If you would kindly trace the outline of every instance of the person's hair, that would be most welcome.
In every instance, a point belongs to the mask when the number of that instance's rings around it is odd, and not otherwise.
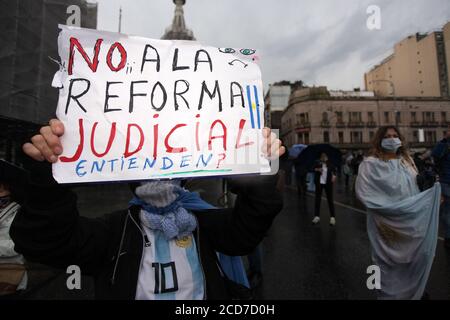
[[[407,143],[404,137],[400,132],[397,127],[393,126],[381,126],[377,131],[371,143],[372,146],[369,152],[369,156],[375,157],[383,160],[387,160],[386,155],[382,148],[381,144],[388,130],[392,129],[396,132],[398,136],[402,143],[402,145],[397,151],[397,155],[403,157],[407,160],[410,160],[409,152],[407,147]]]

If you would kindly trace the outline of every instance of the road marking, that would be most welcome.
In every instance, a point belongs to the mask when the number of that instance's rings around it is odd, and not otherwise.
[[[363,210],[356,208],[346,204],[335,201],[334,200],[334,204],[359,213],[367,215],[367,212]],[[307,195],[311,197],[315,197],[315,195],[310,193],[311,192],[307,192]],[[446,240],[442,237],[438,237],[438,238],[440,241],[444,241]],[[326,197],[322,196],[322,201],[327,201]],[[296,190],[292,187],[290,187],[288,188],[292,190],[290,191],[294,191]]]

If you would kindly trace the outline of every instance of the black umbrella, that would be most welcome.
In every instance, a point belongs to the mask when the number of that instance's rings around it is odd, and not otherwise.
[[[341,166],[342,159],[342,155],[340,150],[328,144],[319,144],[315,145],[311,145],[302,151],[295,161],[298,164],[311,170],[315,163],[319,158],[322,153],[327,154],[328,158],[334,166],[339,167]]]

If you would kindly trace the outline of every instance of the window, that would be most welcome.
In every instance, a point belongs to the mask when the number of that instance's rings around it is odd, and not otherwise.
[[[305,115],[304,113],[303,113],[301,114],[300,115],[300,123],[305,123],[305,118],[306,120]]]
[[[305,143],[303,144],[309,144],[310,143],[309,140],[309,133],[305,133],[304,135],[304,139]]]
[[[374,117],[373,112],[368,112],[368,122],[374,122]]]
[[[300,144],[309,144],[309,133],[298,133],[297,136],[297,143]]]
[[[300,123],[301,124],[305,124],[309,123],[309,114],[307,113],[302,113],[299,115]]]
[[[362,143],[362,132],[358,131],[352,131],[351,134],[351,143],[355,143],[359,144]]]
[[[446,117],[447,113],[445,112],[441,112],[441,121],[443,122],[447,122],[447,115]]]
[[[413,122],[417,122],[416,112],[411,112],[411,121]]]
[[[338,136],[339,144],[343,144],[344,142],[344,133],[342,132],[338,132]]]
[[[436,132],[434,131],[426,131],[425,134],[425,142],[433,143],[436,142]]]
[[[353,123],[357,123],[362,122],[361,119],[362,119],[361,114],[361,112],[353,112],[349,113],[349,121]]]
[[[390,121],[389,112],[384,112],[384,117],[385,123],[390,123]]]
[[[337,120],[338,123],[342,123],[343,121],[343,116],[342,112],[336,112]]]
[[[413,132],[413,142],[419,142],[419,138],[418,131],[416,130],[414,131]]]
[[[371,142],[374,138],[374,134],[375,135],[374,131],[370,131],[369,134],[369,139]]]
[[[434,116],[434,112],[423,112],[423,116],[424,122],[434,122],[435,118]]]
[[[324,143],[328,143],[330,142],[330,138],[328,130],[327,132],[326,130],[323,134],[323,139]]]
[[[401,113],[398,111],[395,112],[396,120],[396,124],[401,123]]]
[[[329,122],[328,121],[328,114],[327,112],[323,112],[322,115],[322,121],[325,123]]]
[[[303,138],[303,134],[299,133],[297,135],[297,143],[300,144],[304,144]]]

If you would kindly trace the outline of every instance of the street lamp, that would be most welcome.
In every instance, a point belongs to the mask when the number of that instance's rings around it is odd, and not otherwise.
[[[395,87],[394,83],[390,80],[382,79],[378,80],[372,80],[372,82],[385,82],[389,83],[392,89],[392,93],[394,102],[394,106],[395,118],[396,127],[398,127],[398,113],[396,100],[397,100],[396,96]]]

